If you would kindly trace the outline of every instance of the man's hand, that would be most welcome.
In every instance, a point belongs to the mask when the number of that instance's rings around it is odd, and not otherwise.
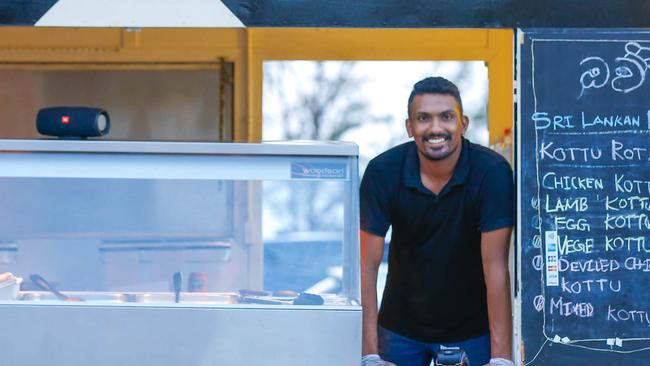
[[[508,359],[500,358],[492,358],[488,364],[484,365],[485,366],[514,366],[514,362]]]
[[[375,354],[369,354],[362,357],[362,361],[361,365],[364,366],[398,366],[392,363],[381,359],[379,355]]]

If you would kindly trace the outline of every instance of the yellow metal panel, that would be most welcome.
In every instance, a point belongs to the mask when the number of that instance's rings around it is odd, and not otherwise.
[[[491,143],[500,140],[505,128],[512,126],[512,76],[513,72],[512,49],[512,30],[474,29],[373,29],[297,28],[201,29],[148,28],[142,29],[1,27],[0,32],[0,68],[53,68],[68,69],[150,68],[154,69],[175,68],[214,68],[221,58],[235,64],[235,124],[233,134],[235,141],[260,141],[262,129],[262,64],[264,60],[484,60],[488,63],[490,85],[488,111]]]
[[[254,40],[254,51],[263,54],[265,59],[284,60],[298,59],[329,60],[423,60],[440,59],[471,60],[484,58],[488,47],[488,30],[482,29],[374,29],[292,28],[249,28],[249,37]]]
[[[264,40],[258,40],[258,32],[252,29],[248,29],[248,43],[247,47],[248,57],[247,80],[248,84],[247,89],[247,96],[248,104],[246,109],[248,117],[247,123],[248,141],[255,142],[261,141],[262,137],[262,100],[263,78],[263,62],[266,58],[266,54],[262,48],[256,48],[257,43]]]
[[[141,44],[141,48],[178,49],[221,49],[242,50],[242,42],[245,37],[245,30],[240,28],[212,28],[208,29],[194,28],[144,28],[134,32],[140,34]]]
[[[248,139],[247,124],[248,119],[245,109],[247,104],[246,79],[247,38],[245,29],[201,29],[147,28],[141,29],[95,28],[0,27],[0,69],[73,70],[116,70],[218,69],[221,59],[235,64],[234,139],[244,141]]]
[[[96,49],[108,49],[115,50],[121,46],[121,29],[77,28],[55,28],[15,27],[0,27],[0,49],[14,49],[14,50],[39,48],[46,49],[60,48],[65,49],[83,48]]]
[[[219,64],[215,63],[157,63],[153,64],[149,63],[91,63],[40,63],[36,64],[30,63],[0,63],[0,70],[22,70],[57,71],[118,71],[141,70],[149,70],[153,71],[160,70],[220,70]]]
[[[491,56],[487,59],[489,84],[488,109],[488,126],[490,134],[490,143],[493,144],[502,141],[506,129],[513,129],[514,104],[513,100],[514,96],[514,50],[514,35],[512,30],[508,29],[502,30],[492,30],[490,34],[490,46]]]
[[[250,141],[260,141],[262,132],[262,85],[263,72],[262,65],[265,60],[475,60],[487,61],[489,82],[488,111],[488,121],[491,143],[501,140],[505,127],[511,127],[513,122],[513,50],[513,31],[508,29],[349,29],[324,28],[248,28],[248,68],[248,129],[250,133]]]
[[[252,103],[249,97],[249,72],[250,58],[248,49],[249,45],[247,37],[243,37],[241,44],[240,53],[235,62],[234,73],[234,116],[233,137],[234,141],[241,142],[250,141],[250,130],[248,127],[249,121],[251,120],[248,106]]]
[[[51,28],[0,27],[0,62],[57,62],[61,63],[70,62],[88,63],[107,62],[117,63],[132,62],[186,62],[190,63],[203,62],[216,62],[221,57],[229,61],[241,58],[245,51],[246,34],[244,29],[158,29],[154,28],[136,29]]]

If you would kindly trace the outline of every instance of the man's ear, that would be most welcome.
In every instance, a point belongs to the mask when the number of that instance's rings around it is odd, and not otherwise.
[[[469,123],[469,118],[465,115],[463,115],[461,120],[462,130],[462,134],[464,135],[467,130]]]
[[[409,118],[408,117],[405,121],[405,125],[407,133],[409,138],[413,137],[413,135],[411,131],[411,127]]]

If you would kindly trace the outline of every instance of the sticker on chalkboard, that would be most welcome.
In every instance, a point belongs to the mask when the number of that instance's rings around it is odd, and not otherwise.
[[[559,273],[558,242],[558,238],[557,231],[547,231],[545,234],[545,250],[546,278],[546,286],[559,286]]]

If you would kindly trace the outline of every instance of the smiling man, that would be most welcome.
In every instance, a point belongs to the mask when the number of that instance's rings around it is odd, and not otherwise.
[[[466,352],[472,365],[512,366],[511,343],[512,327],[508,256],[511,231],[514,221],[514,192],[512,171],[507,161],[491,150],[472,143],[463,137],[470,120],[463,114],[460,94],[456,86],[445,78],[429,77],[416,83],[409,98],[406,128],[413,140],[382,153],[369,163],[361,183],[361,225],[363,332],[362,365],[427,366],[442,347],[459,347]],[[377,272],[383,253],[384,237],[392,225],[392,233],[388,258],[388,274],[381,307],[378,312],[376,290]]]

